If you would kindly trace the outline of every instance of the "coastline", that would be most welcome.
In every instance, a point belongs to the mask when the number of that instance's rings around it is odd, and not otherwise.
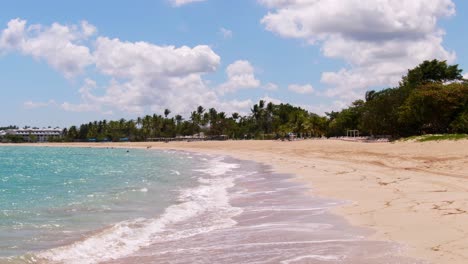
[[[30,144],[29,146],[92,147],[152,148],[184,150],[207,153],[228,155],[241,160],[251,160],[271,165],[276,172],[296,175],[298,179],[308,184],[315,195],[350,201],[347,205],[336,208],[333,212],[342,215],[353,225],[372,228],[375,232],[369,239],[392,241],[404,244],[408,248],[403,254],[408,256],[425,259],[433,263],[468,263],[468,220],[468,141],[413,143],[415,142],[377,143],[373,144],[325,140],[323,141],[300,141],[290,142],[266,141],[187,142],[155,143],[148,142],[134,143],[66,143]]]

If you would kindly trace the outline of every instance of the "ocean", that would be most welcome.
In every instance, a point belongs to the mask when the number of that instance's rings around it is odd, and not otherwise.
[[[273,173],[268,166],[249,161],[241,161],[225,156],[201,154],[181,151],[166,151],[147,149],[18,147],[0,147],[0,263],[212,263],[420,263],[414,260],[398,256],[403,246],[392,243],[366,239],[371,231],[351,226],[342,218],[329,213],[329,209],[344,202],[314,197],[308,188],[291,176]]]

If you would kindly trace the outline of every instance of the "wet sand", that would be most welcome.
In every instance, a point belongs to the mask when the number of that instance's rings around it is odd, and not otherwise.
[[[332,210],[336,213],[342,215],[353,225],[371,228],[375,232],[367,239],[385,241],[393,241],[404,245],[406,249],[401,254],[417,258],[422,258],[433,263],[468,263],[468,141],[415,143],[411,142],[387,143],[359,143],[328,140],[318,141],[309,140],[296,142],[262,141],[192,142],[152,143],[131,143],[49,144],[41,146],[66,146],[144,148],[176,149],[218,154],[227,154],[240,159],[256,161],[271,165],[276,172],[295,174],[301,180],[311,186],[310,191],[315,195],[349,201],[350,202]]]
[[[275,174],[267,166],[252,162],[229,159],[229,163],[240,164],[239,168],[217,177],[236,177],[235,185],[228,189],[229,203],[240,212],[232,218],[235,224],[206,232],[193,231],[210,227],[198,224],[209,222],[219,211],[204,212],[189,220],[175,224],[168,229],[169,236],[162,234],[149,246],[129,256],[108,262],[113,264],[148,263],[171,263],[175,264],[192,263],[258,263],[264,264],[277,263],[287,264],[298,263],[361,264],[372,263],[415,264],[424,262],[398,255],[402,248],[398,243],[368,240],[369,229],[350,226],[343,217],[331,214],[328,210],[342,203],[341,201],[319,198],[309,194],[307,185],[293,180],[292,175]],[[184,231],[184,233],[197,233],[182,238],[176,237],[170,230]]]

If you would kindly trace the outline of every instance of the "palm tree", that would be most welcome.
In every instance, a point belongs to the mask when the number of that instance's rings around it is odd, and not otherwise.
[[[259,108],[258,104],[255,104],[251,110],[252,113],[254,118],[257,119],[258,119],[259,115]]]
[[[239,113],[235,112],[236,113],[232,113],[232,119],[236,121],[238,120],[240,116]]]
[[[260,100],[259,103],[259,108],[262,109],[263,109],[265,105],[265,101],[264,100]]]
[[[161,136],[163,125],[163,117],[160,115],[153,114],[152,118],[150,118],[151,128],[151,135],[155,137],[157,137]]]
[[[210,119],[210,114],[206,112],[203,115],[203,119],[202,117],[201,122],[202,126],[206,126],[209,123]]]
[[[150,137],[151,133],[151,116],[147,115],[141,120],[142,128],[142,133],[145,140],[149,137]]]
[[[169,109],[165,109],[164,112],[165,117],[166,119],[171,112]]]
[[[141,128],[142,122],[142,118],[140,117],[138,117],[136,121],[136,124],[138,128]]]
[[[130,119],[132,120],[128,120],[125,125],[125,134],[130,140],[134,140],[135,138],[136,125],[134,120]]]
[[[215,108],[210,108],[209,111],[209,117],[210,123],[214,123],[216,121],[218,113],[217,115],[217,112]]]
[[[179,124],[181,123],[183,119],[181,115],[177,115],[176,114],[175,119],[177,123],[177,125],[181,125]]]
[[[201,106],[198,106],[197,108],[197,112],[200,116],[204,113],[205,109]]]
[[[274,104],[271,102],[270,101],[267,105],[265,116],[265,127],[266,133],[271,133],[273,129],[273,128]]]

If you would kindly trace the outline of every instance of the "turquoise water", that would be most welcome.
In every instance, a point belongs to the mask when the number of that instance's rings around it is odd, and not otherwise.
[[[167,153],[148,150],[104,149],[13,147],[0,147],[0,257],[17,256],[30,252],[35,252],[60,246],[81,238],[84,233],[106,227],[110,224],[139,217],[149,217],[161,214],[163,210],[177,199],[178,190],[194,185],[196,180],[189,177],[194,161],[186,155],[173,155]]]

